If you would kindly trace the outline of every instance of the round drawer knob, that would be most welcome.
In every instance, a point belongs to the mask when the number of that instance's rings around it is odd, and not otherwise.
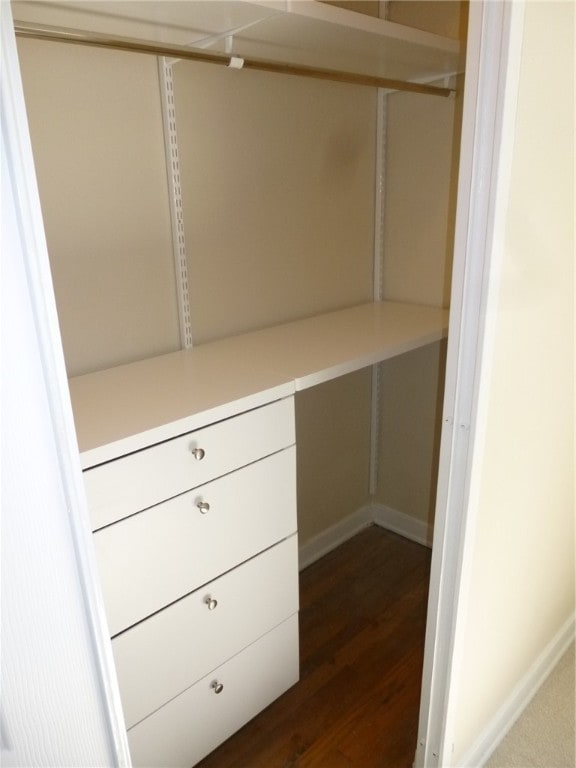
[[[213,610],[218,606],[218,601],[210,596],[205,597],[205,602],[211,612]]]
[[[202,514],[206,514],[210,509],[210,504],[204,501],[198,501],[196,505],[199,510]]]
[[[202,460],[205,456],[205,450],[201,448],[192,448],[191,452],[195,459],[199,461]]]
[[[223,690],[224,685],[216,680],[212,682],[211,687],[213,689],[216,694],[220,694]]]

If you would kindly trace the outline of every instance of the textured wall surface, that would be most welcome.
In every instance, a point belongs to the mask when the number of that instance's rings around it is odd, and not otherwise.
[[[466,621],[457,696],[454,701],[456,743],[453,765],[461,765],[458,761],[549,644],[574,615],[574,146],[574,116],[572,100],[566,96],[574,91],[574,4],[568,3],[527,2],[526,7],[510,190],[505,225],[505,242],[494,313],[493,347],[483,383],[486,406],[485,422],[475,451],[474,476],[476,523],[472,545]]]

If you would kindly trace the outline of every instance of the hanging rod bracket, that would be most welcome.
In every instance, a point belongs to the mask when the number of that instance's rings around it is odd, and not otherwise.
[[[228,64],[228,68],[237,69],[242,69],[244,66],[244,59],[240,57],[236,56],[231,56]]]

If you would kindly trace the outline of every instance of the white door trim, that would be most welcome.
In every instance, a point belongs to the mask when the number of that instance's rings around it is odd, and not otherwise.
[[[49,425],[65,506],[61,511],[66,517],[66,537],[61,541],[62,551],[53,552],[54,561],[74,559],[79,580],[89,641],[101,695],[99,701],[106,723],[115,766],[131,766],[120,697],[91,538],[90,526],[63,355],[40,202],[35,173],[10,4],[1,0],[0,5],[0,109],[3,152],[7,162],[2,170],[12,195],[3,205],[13,207],[18,226],[18,243],[14,244],[9,231],[5,242],[3,230],[2,259],[21,258],[25,272],[29,305],[22,307],[22,316],[10,317],[16,335],[25,312],[33,326],[39,350],[42,381],[37,381],[37,391],[45,392]],[[61,697],[65,697],[74,669],[67,667],[68,659],[62,658]],[[65,729],[54,729],[58,713],[49,712],[50,723],[62,750],[67,748]],[[72,627],[61,626],[62,635],[70,634],[69,647],[80,642]],[[41,527],[29,529],[27,541],[34,539],[41,548]],[[40,766],[48,752],[34,743],[29,748],[36,751]],[[4,519],[21,511],[15,504],[3,510]],[[23,688],[34,684],[32,676],[20,682]],[[11,573],[13,589],[18,574]],[[44,640],[48,647],[52,638],[47,634]],[[44,606],[50,595],[41,595]],[[73,740],[77,741],[83,734],[74,733]],[[26,434],[28,440],[37,439],[34,435]],[[24,409],[28,406],[24,400],[19,407]],[[38,623],[38,633],[44,628]]]
[[[468,42],[451,307],[442,435],[418,742],[415,768],[447,767],[452,765],[454,696],[457,689],[459,666],[459,637],[466,620],[466,585],[475,525],[473,473],[477,471],[476,450],[483,426],[481,387],[486,375],[485,366],[490,364],[492,308],[498,284],[504,213],[508,194],[523,24],[524,0],[497,2],[479,0],[471,3]]]

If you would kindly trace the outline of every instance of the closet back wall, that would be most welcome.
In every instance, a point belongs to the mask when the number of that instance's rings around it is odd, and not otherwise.
[[[373,275],[376,93],[373,89],[178,62],[173,67],[194,344],[291,319],[372,300]],[[179,337],[158,71],[155,58],[53,43],[21,40],[19,50],[68,372],[71,376],[178,349]],[[364,370],[302,394],[297,398],[300,538],[303,543],[367,503],[370,432],[370,370]]]
[[[195,344],[371,300],[373,285],[376,96],[374,89],[248,71],[238,72],[180,61],[173,70],[193,334]],[[364,370],[298,394],[296,408],[298,443],[298,508],[299,540],[303,544],[368,503],[371,371]]]
[[[173,66],[194,343],[371,300],[374,226],[375,90],[252,72],[232,72],[181,61]],[[19,50],[68,371],[71,376],[179,348],[177,309],[158,75],[155,57],[20,39]]]
[[[374,244],[375,89],[247,71],[237,72],[180,61],[173,69],[193,331],[197,343],[371,300]]]
[[[400,93],[388,96],[387,114],[385,211],[383,279],[383,295],[385,299],[448,307],[450,295],[462,110],[463,77],[458,77],[458,96],[447,99]],[[423,537],[430,540],[433,528],[445,365],[446,343],[442,341],[385,362],[381,366],[381,412],[378,473],[375,501],[394,516],[399,512],[417,520]],[[453,3],[454,13],[458,12],[459,4]]]
[[[157,66],[154,58],[77,46],[19,39],[18,46],[48,246],[68,374],[72,376],[179,349],[179,333]]]

